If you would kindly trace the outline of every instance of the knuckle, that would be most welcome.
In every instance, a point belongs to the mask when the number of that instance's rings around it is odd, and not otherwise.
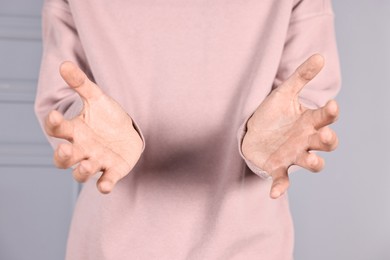
[[[72,173],[73,177],[77,182],[82,183],[86,182],[87,178],[86,177],[81,175],[77,169],[75,169]]]
[[[312,135],[308,135],[306,139],[305,146],[304,145],[305,150],[307,150],[311,148],[316,142],[314,136],[315,138],[315,134],[310,134]]]
[[[307,160],[306,162],[308,166],[308,170],[309,170],[313,172],[317,172],[321,170],[322,168],[322,162],[321,158],[316,155],[317,154],[312,153],[308,155]]]
[[[286,186],[284,185],[289,185],[289,178],[285,176],[277,176],[279,177],[275,177],[273,181],[273,186],[281,185]]]
[[[313,72],[312,70],[306,68],[304,69],[301,67],[299,67],[296,71],[296,76],[299,80],[304,82],[309,81],[314,77]]]
[[[280,164],[280,163],[275,162],[273,161],[271,162],[267,161],[269,162],[265,163],[263,167],[266,172],[269,172],[274,173],[273,176],[274,180],[276,178],[280,178],[273,172],[276,172],[276,170]]]
[[[331,133],[328,137],[323,138],[322,143],[323,143],[325,147],[325,151],[332,151],[336,149],[338,145],[338,138],[336,134],[332,132]]]
[[[323,144],[327,145],[332,144],[332,142],[334,139],[334,134],[330,129],[326,127],[327,128],[323,128],[320,132],[320,139]]]
[[[47,134],[52,137],[56,137],[54,135],[53,127],[46,121],[45,126],[44,124],[44,129]]]
[[[60,169],[66,169],[70,167],[67,162],[68,161],[60,158],[59,159],[57,155],[55,155],[53,161],[55,166]]]

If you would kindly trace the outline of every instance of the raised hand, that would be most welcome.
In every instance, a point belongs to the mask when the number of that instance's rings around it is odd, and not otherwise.
[[[97,182],[97,186],[100,192],[105,193],[111,192],[117,182],[129,173],[136,163],[141,155],[143,143],[139,135],[133,126],[132,120],[129,116],[116,101],[104,94],[101,89],[87,78],[87,77],[77,66],[70,62],[64,62],[60,67],[60,74],[67,84],[79,94],[83,102],[83,108],[80,114],[71,120],[66,120],[59,112],[54,110],[50,112],[45,121],[45,130],[48,135],[70,141],[61,144],[57,147],[54,153],[54,163],[59,168],[68,168],[78,163],[73,172],[73,177],[80,182],[85,182],[93,175],[101,171],[102,173]]]
[[[332,100],[328,102],[325,106],[314,110],[306,108],[299,102],[298,97],[299,93],[307,83],[313,79],[320,71],[325,63],[321,55],[315,54],[298,67],[296,71],[280,86],[271,92],[269,96],[261,103],[247,123],[247,132],[243,139],[242,148],[243,155],[251,162],[258,167],[264,170],[272,176],[273,181],[270,193],[271,198],[278,198],[286,191],[289,185],[288,168],[292,165],[297,165],[314,172],[320,171],[324,165],[324,160],[310,150],[325,151],[331,151],[336,148],[338,141],[336,133],[327,126],[335,122],[338,116],[338,107],[336,101]]]

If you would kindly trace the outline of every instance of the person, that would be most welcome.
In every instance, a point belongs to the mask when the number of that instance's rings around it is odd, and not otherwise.
[[[330,0],[230,1],[179,0],[163,1],[158,0],[104,1],[46,0],[42,9],[43,25],[43,53],[35,106],[36,115],[54,149],[54,164],[60,168],[73,167],[73,177],[84,184],[76,205],[68,239],[66,259],[256,259],[281,260],[293,258],[293,226],[288,201],[289,175],[295,166],[315,172],[323,169],[324,161],[315,151],[333,151],[338,142],[336,133],[329,127],[338,117],[338,104],[333,100],[340,87],[339,64],[333,24],[333,12]]]

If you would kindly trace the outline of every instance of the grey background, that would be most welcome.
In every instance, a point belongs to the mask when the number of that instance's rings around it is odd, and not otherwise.
[[[334,127],[340,137],[340,146],[336,152],[324,155],[327,160],[327,167],[322,173],[314,174],[302,171],[293,174],[289,197],[295,225],[296,235],[295,260],[351,259],[356,260],[390,260],[390,153],[390,101],[390,0],[334,1],[337,34],[343,75],[343,87],[338,99],[341,109],[340,121]],[[0,260],[19,260],[30,259],[51,260],[64,259],[65,243],[78,186],[67,172],[55,170],[51,162],[51,149],[47,144],[33,114],[33,102],[41,52],[40,29],[40,11],[42,0],[0,0],[0,116],[1,120],[0,135]]]
[[[48,145],[39,127],[33,111],[33,105],[41,55],[41,48],[40,11],[43,0],[0,0],[0,132],[0,260],[55,260],[64,258],[67,234],[78,185],[73,182],[71,175],[53,168],[51,160],[51,149]]]
[[[336,15],[336,29],[343,74],[343,87],[338,99],[341,110],[340,120],[334,128],[339,133],[340,143],[338,150],[325,156],[327,163],[326,170],[318,174],[300,172],[293,175],[290,196],[291,209],[294,217],[296,230],[296,250],[295,255],[297,260],[351,259],[356,260],[390,260],[390,254],[390,133],[390,1],[382,0],[343,0],[333,2]]]

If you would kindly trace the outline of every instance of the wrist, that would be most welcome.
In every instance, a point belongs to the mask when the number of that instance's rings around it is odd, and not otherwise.
[[[241,150],[242,148],[242,153],[246,160],[250,162],[251,164],[255,165],[260,168],[265,170],[265,166],[266,156],[259,151],[259,147],[265,147],[264,145],[260,143],[255,141],[255,136],[253,132],[251,131],[247,131],[243,139],[242,145]]]

